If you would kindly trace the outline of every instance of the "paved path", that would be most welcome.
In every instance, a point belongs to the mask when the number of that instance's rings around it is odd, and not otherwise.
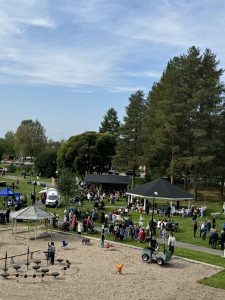
[[[209,248],[211,247],[200,246],[192,244],[184,243],[185,242],[176,241],[175,243],[175,247],[187,249],[197,251],[206,253],[216,255],[222,256],[224,254],[222,250],[218,247],[216,248],[218,249]],[[162,239],[161,238],[157,238],[157,241],[161,242],[159,243],[164,243]]]
[[[189,249],[192,250],[206,253],[211,254],[222,256],[223,256],[223,251],[220,249],[213,249],[208,247],[193,245],[194,244],[189,244],[177,241],[176,243],[176,247],[181,248]]]
[[[39,186],[44,184],[44,185],[48,187],[52,187],[52,183],[50,182],[44,182],[40,180],[38,180],[31,176],[26,176],[25,178],[20,176],[10,175],[6,175],[1,178],[4,178],[13,180],[17,180],[18,178],[19,182],[21,180],[25,180],[29,181],[32,177],[32,180],[30,181],[34,182],[35,179],[37,183],[38,186],[39,184]]]

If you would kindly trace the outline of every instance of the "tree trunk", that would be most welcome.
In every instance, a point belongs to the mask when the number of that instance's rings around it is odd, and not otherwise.
[[[196,183],[194,185],[194,201],[197,201],[198,199],[198,187]]]
[[[186,192],[187,190],[187,186],[188,182],[186,181],[188,181],[186,177],[185,176],[184,183],[184,188]]]

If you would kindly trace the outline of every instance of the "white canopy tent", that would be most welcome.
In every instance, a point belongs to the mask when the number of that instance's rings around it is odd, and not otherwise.
[[[35,235],[35,241],[37,238],[37,227],[38,221],[48,219],[46,220],[51,220],[54,216],[51,214],[41,209],[36,206],[29,206],[18,211],[11,213],[10,216],[12,219],[12,233],[16,235],[15,236],[16,238],[17,230],[17,220],[24,220],[28,221],[28,232],[29,230],[29,223],[30,221],[34,221],[36,222]],[[52,234],[52,224],[51,226],[51,236]]]

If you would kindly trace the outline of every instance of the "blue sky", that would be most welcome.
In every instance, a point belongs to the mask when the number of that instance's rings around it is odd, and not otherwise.
[[[15,132],[22,120],[28,119],[39,120],[46,130],[46,135],[53,140],[67,139],[71,136],[90,130],[98,131],[99,126],[107,110],[112,107],[118,112],[119,120],[123,121],[129,96],[138,89],[143,90],[146,95],[152,86],[153,82],[158,81],[169,59],[186,52],[188,48],[194,45],[201,49],[210,48],[217,56],[220,61],[220,67],[225,68],[225,0],[61,0],[0,0],[0,102],[1,116],[0,137],[4,137],[5,133],[10,130]]]

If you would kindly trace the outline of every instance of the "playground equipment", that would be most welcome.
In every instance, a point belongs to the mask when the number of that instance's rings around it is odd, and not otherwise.
[[[68,245],[68,241],[64,240],[62,240],[62,248],[65,249],[66,249]]]
[[[29,247],[28,248],[26,253],[24,253],[11,256],[8,256],[7,251],[6,252],[5,257],[1,258],[0,257],[0,261],[4,259],[4,266],[2,269],[3,273],[1,273],[1,277],[5,279],[12,277],[16,277],[18,283],[19,277],[25,278],[25,279],[29,277],[36,278],[41,278],[41,282],[45,276],[50,276],[55,278],[55,279],[61,274],[58,272],[50,272],[50,269],[45,267],[41,267],[41,265],[42,261],[39,259],[33,260],[33,252],[30,252]],[[71,264],[70,260],[65,260],[65,264],[63,259],[58,258],[56,261],[62,266],[61,270],[64,271],[63,273],[65,276],[65,270],[69,269]],[[26,255],[27,257],[25,263],[15,263],[14,259],[21,256],[25,256]],[[48,251],[43,251],[43,252],[47,257],[48,255]],[[31,263],[34,264],[28,272],[28,270]],[[26,273],[24,273],[24,270],[23,265],[26,266]],[[9,264],[7,265],[8,260],[10,257],[11,261],[10,259],[10,266]],[[32,273],[32,269],[33,270],[37,271],[34,273]],[[37,250],[39,251],[33,251],[36,252],[41,252],[41,250]],[[48,264],[48,256],[47,258],[47,266]],[[14,270],[12,269],[16,270],[14,272],[9,270]],[[30,262],[30,259],[34,261]]]
[[[51,275],[56,279],[59,275],[59,273],[57,272],[52,272]]]
[[[123,266],[123,264],[116,264],[116,273],[117,273],[121,274]]]
[[[59,258],[55,261],[57,261],[61,264],[63,261],[64,260]]]

